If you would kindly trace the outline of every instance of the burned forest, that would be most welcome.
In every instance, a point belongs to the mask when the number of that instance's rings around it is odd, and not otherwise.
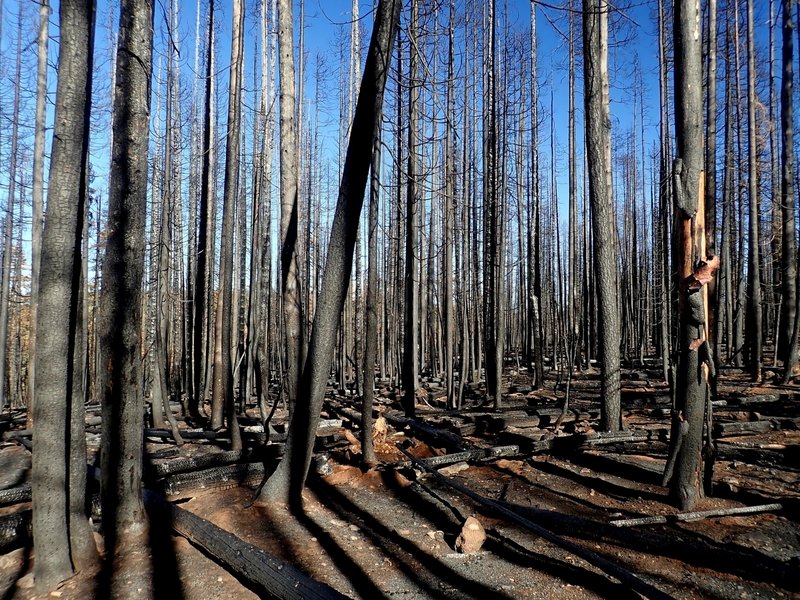
[[[0,596],[4,599],[370,599],[794,598],[800,594],[800,209],[795,73],[800,65],[800,0],[193,0],[0,0]]]

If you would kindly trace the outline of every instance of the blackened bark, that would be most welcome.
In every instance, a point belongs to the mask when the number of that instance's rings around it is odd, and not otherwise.
[[[83,433],[83,416],[84,397],[73,397],[74,362],[80,313],[79,293],[88,140],[92,65],[91,56],[94,21],[94,3],[65,0],[60,3],[60,50],[54,133],[49,178],[47,219],[43,233],[39,296],[38,327],[49,332],[47,336],[41,336],[35,358],[38,376],[34,404],[37,443],[32,462],[33,534],[38,551],[34,567],[35,584],[40,591],[50,590],[73,574],[73,567],[90,559],[90,552],[96,552],[85,515],[74,515],[69,508],[83,500],[85,488],[70,489],[73,454],[81,452],[82,465],[85,465],[85,439]]]
[[[693,271],[705,257],[703,173],[702,112],[702,68],[699,0],[682,0],[675,5],[675,88],[677,157],[674,166],[675,229],[674,234],[679,282],[679,316],[678,361],[676,379],[676,405],[674,410],[670,453],[675,470],[671,474],[669,463],[664,479],[670,482],[670,493],[682,510],[691,510],[697,500],[703,496],[701,448],[707,389],[707,368],[701,364],[698,342],[707,340],[705,332],[707,304],[707,287],[697,288],[689,285]]]
[[[110,182],[106,252],[104,260],[99,322],[102,350],[102,385],[100,389],[102,405],[102,479],[103,525],[106,536],[106,551],[110,557],[119,549],[131,549],[146,540],[147,520],[143,505],[141,484],[143,439],[142,431],[143,399],[141,387],[141,359],[142,289],[144,265],[148,151],[152,64],[153,0],[122,0],[121,4],[114,98],[112,159]]]
[[[604,431],[618,431],[622,426],[620,403],[620,321],[618,299],[619,295],[616,232],[611,185],[610,119],[608,89],[607,39],[609,6],[606,0],[584,0],[583,9],[585,111],[586,119],[586,140],[594,250],[594,268],[596,277],[599,309],[598,330],[599,356],[601,375],[601,426]]]
[[[217,416],[221,422],[223,408],[232,441],[232,450],[241,449],[242,442],[234,407],[233,373],[231,361],[233,272],[233,221],[238,187],[240,148],[241,94],[243,63],[243,25],[244,15],[242,0],[234,0],[231,42],[231,61],[227,125],[225,172],[220,263],[220,309],[217,314],[220,338],[217,342],[219,353],[215,356],[212,401],[212,424],[219,426]]]
[[[359,220],[374,144],[380,127],[384,90],[402,0],[380,0],[376,13],[376,17],[351,132],[330,238],[326,264],[300,389],[290,425],[284,459],[261,491],[260,501],[292,502],[299,504],[310,462],[315,434],[336,344],[337,324],[343,308],[352,267],[353,256]]]
[[[797,318],[798,313],[797,298],[797,249],[795,225],[795,208],[794,173],[795,167],[793,126],[793,31],[794,27],[792,7],[793,2],[787,0],[783,2],[782,43],[781,130],[782,142],[781,173],[782,247],[781,251],[782,265],[783,308],[781,329],[791,341],[785,351],[783,358],[785,370],[783,380],[785,384],[795,374],[800,360],[800,322]]]

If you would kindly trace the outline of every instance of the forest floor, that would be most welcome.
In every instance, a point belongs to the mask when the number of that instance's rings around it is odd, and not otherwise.
[[[360,468],[357,424],[350,421],[357,403],[347,397],[331,393],[324,416],[329,429],[341,419],[340,427],[317,437],[321,454],[304,495],[304,513],[298,517],[282,506],[249,506],[261,474],[245,473],[233,480],[164,486],[171,501],[353,598],[554,598],[635,597],[627,584],[622,584],[574,554],[457,491],[448,481],[497,503],[580,548],[591,550],[673,598],[798,598],[800,588],[800,389],[750,383],[742,372],[726,368],[721,379],[713,418],[718,456],[713,471],[714,495],[699,502],[698,512],[776,503],[782,507],[744,515],[715,516],[687,522],[670,519],[677,512],[660,483],[666,458],[670,402],[666,385],[653,383],[656,373],[642,369],[626,372],[623,395],[625,427],[630,437],[611,440],[597,437],[597,372],[580,373],[572,383],[570,408],[558,433],[553,430],[566,390],[563,382],[549,379],[544,390],[531,391],[524,375],[511,372],[503,411],[478,405],[481,389],[471,389],[473,398],[461,411],[446,411],[436,380],[427,383],[415,424],[399,420],[393,390],[383,390],[376,408],[390,426],[375,442],[380,465],[366,472]],[[196,600],[212,598],[257,598],[265,592],[227,569],[177,534],[154,550],[157,597]],[[33,599],[31,565],[36,555],[25,546],[0,555],[0,598]],[[438,469],[443,478],[410,465],[401,448],[422,459],[461,451],[512,446],[502,458],[458,461]],[[155,464],[224,451],[222,441],[192,441],[174,452],[175,445],[150,437],[146,447]],[[0,447],[0,489],[20,484],[26,475],[27,450],[11,440]],[[474,554],[456,551],[456,540],[468,516],[476,517],[487,533],[485,544]],[[85,598],[91,595],[91,577],[76,577],[59,591],[62,598]],[[615,526],[613,520],[666,515],[668,523]],[[27,508],[27,504],[0,507],[0,517]],[[90,452],[96,449],[96,435],[90,434]]]

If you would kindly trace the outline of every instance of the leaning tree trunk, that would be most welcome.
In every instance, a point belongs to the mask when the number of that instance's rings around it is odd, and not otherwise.
[[[611,184],[610,118],[608,88],[608,4],[606,0],[584,0],[583,8],[585,112],[586,117],[586,140],[594,250],[594,268],[596,277],[599,309],[598,328],[599,354],[601,374],[601,428],[606,431],[618,431],[622,426],[620,403],[620,321],[618,300],[619,296],[616,233]]]
[[[310,463],[315,435],[336,344],[337,325],[344,306],[351,270],[360,214],[374,145],[380,126],[384,91],[396,29],[399,19],[401,0],[380,0],[378,7],[350,136],[337,204],[331,229],[327,258],[306,361],[296,406],[290,423],[284,459],[263,488],[259,499],[262,503],[271,501],[299,503]]]
[[[699,0],[682,0],[675,5],[675,88],[677,157],[674,163],[674,240],[679,282],[679,316],[678,359],[676,378],[676,396],[669,458],[664,477],[665,484],[670,483],[671,494],[682,510],[691,510],[697,500],[703,496],[701,449],[708,381],[708,366],[712,364],[706,319],[708,303],[706,286],[718,264],[717,258],[706,263],[704,195],[703,188],[702,89],[701,40],[697,28],[700,18]]]
[[[86,187],[94,18],[94,3],[62,0],[60,7],[60,36],[59,69],[48,194],[47,219],[43,233],[39,296],[38,327],[49,334],[40,338],[36,356],[37,382],[34,403],[36,431],[36,448],[32,462],[33,537],[38,549],[33,569],[37,590],[48,591],[73,574],[73,569],[90,562],[96,552],[87,519],[82,515],[76,519],[69,508],[85,496],[85,488],[70,489],[70,468],[74,454],[80,453],[85,465],[85,438],[71,439],[71,432],[82,432],[84,398],[73,398],[74,357],[79,350],[76,346],[78,321],[80,317],[79,295],[83,227]]]
[[[102,405],[102,485],[103,519],[107,553],[111,557],[117,552],[133,552],[147,543],[147,520],[143,504],[141,483],[143,443],[142,427],[143,403],[141,380],[141,360],[142,288],[145,252],[145,225],[147,198],[147,173],[152,61],[153,0],[122,0],[114,96],[112,161],[110,181],[106,251],[102,272],[101,311],[99,322],[102,349],[103,379],[100,389]],[[116,573],[111,583],[113,591],[117,581]]]

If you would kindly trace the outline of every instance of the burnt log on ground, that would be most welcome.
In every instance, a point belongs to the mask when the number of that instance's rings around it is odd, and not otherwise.
[[[505,431],[500,433],[498,437],[500,441],[510,444],[518,444],[523,451],[533,453],[578,451],[597,446],[634,443],[650,441],[663,441],[667,437],[668,429],[650,429],[648,430],[631,430],[619,432],[596,432],[589,434],[577,434],[541,439],[546,432],[539,431],[528,434],[517,431]]]
[[[32,510],[25,510],[0,517],[0,553],[5,553],[27,544],[31,537],[31,524]]]
[[[31,499],[31,488],[29,484],[22,484],[24,485],[4,490],[0,490],[0,506],[22,503],[23,502],[29,502]]]
[[[145,469],[145,474],[147,478],[156,479],[172,475],[216,467],[225,466],[233,464],[252,457],[253,452],[249,450],[233,450],[210,453],[203,455],[184,458],[173,459],[163,463],[149,465]]]
[[[487,459],[489,460],[504,457],[516,457],[521,455],[519,446],[513,445],[488,448],[481,448],[426,458],[416,459],[420,462],[431,468],[438,468],[461,462],[467,462]],[[394,469],[401,469],[414,467],[412,460],[394,465]]]
[[[387,411],[382,414],[386,420],[399,431],[408,427],[416,434],[429,443],[457,449],[460,451],[464,449],[465,441],[462,437],[449,431],[444,430],[427,424],[417,419],[411,419],[400,415],[399,412],[391,412]]]
[[[616,519],[609,522],[616,527],[631,527],[643,525],[647,525],[662,524],[674,522],[691,522],[715,517],[748,515],[766,512],[781,511],[783,507],[780,503],[773,503],[761,505],[699,511],[686,512],[668,515],[656,515],[638,518],[622,519]]]
[[[198,490],[222,490],[242,486],[256,486],[262,481],[265,472],[264,463],[242,463],[188,472],[180,473],[166,477],[156,484],[157,489],[163,492],[165,496],[175,496]]]
[[[149,510],[160,514],[170,522],[172,529],[254,586],[263,596],[285,600],[337,600],[347,598],[326,584],[313,580],[292,565],[270,555],[263,550],[242,540],[233,534],[186,510],[167,502],[157,494],[148,490],[145,494],[145,503]]]

